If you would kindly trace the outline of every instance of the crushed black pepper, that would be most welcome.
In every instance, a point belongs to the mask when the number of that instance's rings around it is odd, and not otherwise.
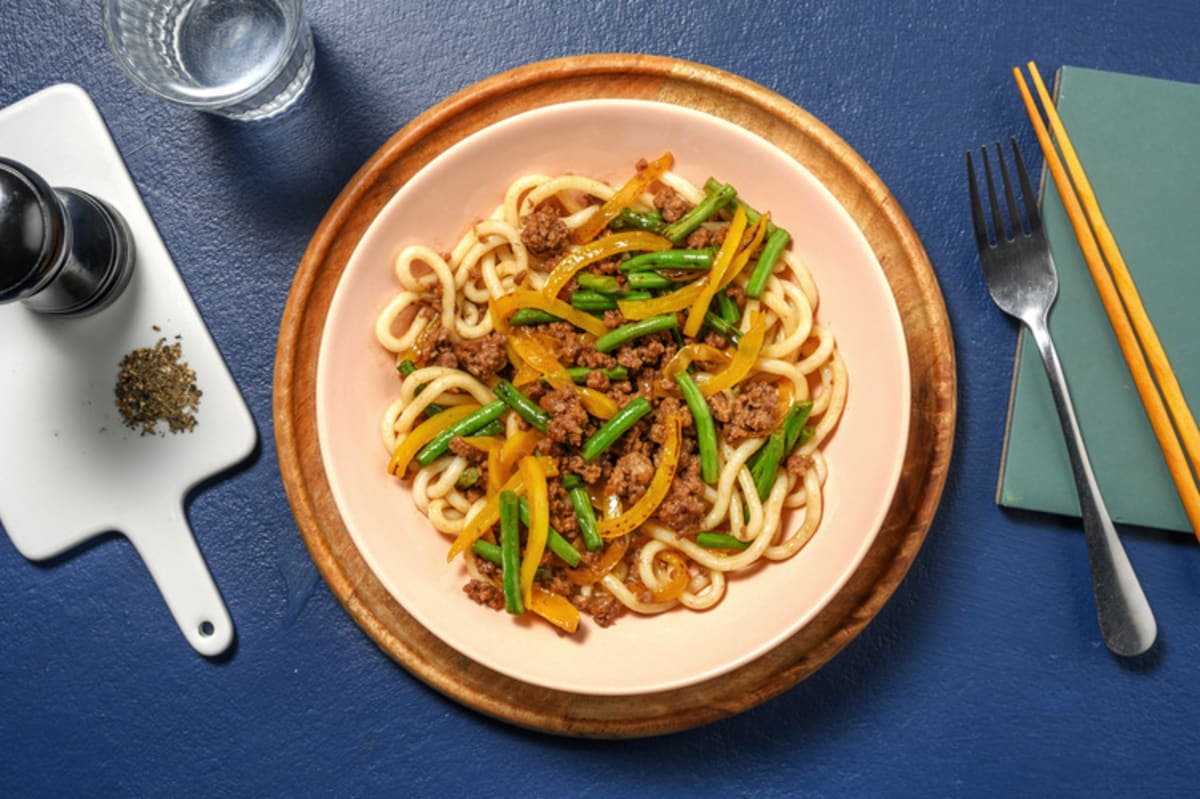
[[[158,422],[165,422],[170,433],[191,432],[197,426],[195,416],[202,393],[196,384],[196,375],[186,362],[181,362],[182,348],[178,341],[169,344],[161,337],[154,346],[137,349],[123,356],[115,389],[116,405],[126,427],[137,430],[143,435],[154,433],[164,434],[159,428]]]

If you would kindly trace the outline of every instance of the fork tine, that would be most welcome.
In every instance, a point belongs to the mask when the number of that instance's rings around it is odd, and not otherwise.
[[[997,242],[1008,238],[1006,225],[1003,218],[990,163],[987,153],[987,148],[983,145],[981,152],[989,200],[992,211]]]
[[[1003,186],[1013,235],[1015,237],[1022,232],[1021,214],[1018,207],[1001,145],[997,139],[995,146]]]
[[[967,165],[971,210],[977,245],[980,250],[991,246],[990,238],[978,188],[976,174],[971,151],[967,151]]]
[[[1021,188],[1031,233],[1040,227],[1040,215],[1038,209],[1037,202],[1026,167],[1024,163],[1015,137],[1011,137],[1011,146],[1015,160],[1016,168],[1021,185]]]

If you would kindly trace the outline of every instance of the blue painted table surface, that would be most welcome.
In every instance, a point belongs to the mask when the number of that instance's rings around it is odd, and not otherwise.
[[[120,73],[104,46],[97,3],[83,0],[0,0],[0,106],[57,82],[76,82],[92,95],[255,417],[263,446],[248,465],[198,492],[187,508],[197,538],[239,630],[235,653],[215,663],[187,646],[131,545],[115,535],[49,564],[30,564],[0,535],[0,796],[455,796],[482,791],[503,796],[816,795],[1195,795],[1200,747],[1200,552],[1190,537],[1128,528],[1122,535],[1159,619],[1160,642],[1150,655],[1129,664],[1111,656],[1100,641],[1078,522],[999,510],[993,502],[1016,330],[986,296],[970,231],[963,163],[966,148],[1014,132],[1038,169],[1042,163],[1008,69],[1032,57],[1046,73],[1064,63],[1200,83],[1200,10],[1193,0],[1147,3],[929,0],[693,3],[582,2],[399,3],[388,0],[309,0],[318,51],[313,92],[293,114],[273,123],[246,126],[175,108],[145,95]],[[341,187],[389,136],[430,105],[491,74],[534,61],[578,52],[649,52],[704,62],[754,80],[810,110],[855,147],[892,190],[923,239],[945,295],[955,335],[959,373],[959,413],[954,457],[941,508],[915,564],[892,599],[858,638],[811,678],[757,709],[693,731],[633,743],[561,739],[491,721],[425,687],[375,647],[332,596],[310,561],[285,498],[274,450],[271,393],[276,334],[292,276],[311,235]]]

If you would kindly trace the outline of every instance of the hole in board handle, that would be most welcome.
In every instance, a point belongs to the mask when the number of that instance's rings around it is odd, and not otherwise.
[[[209,621],[205,620],[199,624],[199,634],[203,637],[210,637],[215,631],[215,626]]]

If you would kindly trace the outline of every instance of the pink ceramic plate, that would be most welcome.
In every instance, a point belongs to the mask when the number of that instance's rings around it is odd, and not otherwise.
[[[526,683],[571,692],[602,695],[644,694],[691,685],[738,667],[780,644],[814,617],[854,572],[881,526],[899,478],[908,434],[910,395],[908,362],[900,316],[880,265],[850,216],[806,169],[765,140],[723,120],[678,106],[636,100],[598,100],[566,103],[516,115],[468,137],[429,163],[390,200],[365,234],[345,269],[328,313],[318,359],[316,410],[320,448],[332,492],[348,531],[367,564],[395,599],[433,634],[474,661]],[[622,616],[615,626],[600,630],[585,616],[579,635],[563,637],[542,621],[512,618],[472,603],[462,592],[465,568],[445,563],[449,541],[416,510],[406,487],[385,472],[388,459],[378,432],[380,416],[398,389],[392,358],[374,341],[374,318],[397,289],[391,266],[400,248],[416,242],[447,251],[472,222],[491,213],[511,181],[522,174],[575,172],[620,184],[636,161],[669,150],[675,154],[675,170],[699,185],[710,175],[733,184],[752,206],[767,210],[793,235],[794,249],[810,268],[821,294],[817,319],[833,331],[849,371],[850,389],[845,415],[826,450],[830,467],[823,520],[814,538],[794,558],[732,578],[724,601],[708,612],[677,610],[655,617]]]

